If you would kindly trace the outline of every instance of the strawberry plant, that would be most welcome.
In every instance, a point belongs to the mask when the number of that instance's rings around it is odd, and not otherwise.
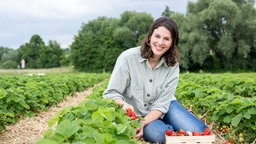
[[[37,142],[37,144],[52,143],[92,143],[103,144],[107,143],[120,144],[118,143],[127,144],[133,144],[137,143],[135,136],[136,133],[135,128],[140,126],[139,122],[131,119],[121,107],[116,105],[116,104],[113,100],[101,98],[102,90],[103,89],[99,88],[83,102],[82,102],[76,107],[68,107],[64,109],[56,115],[53,119],[49,121],[49,130],[45,133],[44,138]],[[53,130],[52,126],[56,123],[58,123],[57,128]]]
[[[0,131],[5,129],[5,125],[17,122],[20,117],[25,116],[31,116],[35,115],[38,111],[42,110],[46,110],[48,107],[61,101],[68,95],[74,95],[75,92],[83,90],[90,87],[108,77],[108,74],[79,73],[74,73],[72,74],[63,74],[53,75],[55,74],[41,76],[11,75],[1,75],[0,80]]]
[[[232,128],[229,131],[230,135],[224,137],[228,140],[230,136],[234,142],[239,142],[241,139],[245,142],[251,142],[255,140],[256,134],[255,120],[256,118],[256,83],[255,74],[206,74],[202,73],[198,74],[193,74],[187,73],[181,75],[178,87],[176,92],[176,96],[182,104],[186,107],[193,107],[194,113],[198,114],[198,118],[206,117],[207,121],[214,122],[216,126],[223,127],[221,126],[225,125]],[[244,133],[244,137],[238,137],[239,133]]]

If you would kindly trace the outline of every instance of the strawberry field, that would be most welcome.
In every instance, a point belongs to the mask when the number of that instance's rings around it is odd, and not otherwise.
[[[49,128],[42,139],[36,143],[124,143],[145,143],[142,141],[137,142],[134,138],[135,134],[134,127],[138,127],[139,123],[135,120],[131,119],[122,108],[117,106],[110,99],[102,99],[102,93],[107,86],[109,74],[56,74],[44,76],[15,76],[5,75],[0,77],[0,106],[2,111],[0,111],[0,124],[2,131],[7,123],[14,123],[22,116],[33,116],[37,111],[44,110],[48,107],[63,100],[65,96],[74,94],[77,91],[81,91],[91,86],[104,80],[103,84],[95,88],[93,93],[77,106],[71,106],[64,109],[49,121]],[[211,130],[218,138],[218,143],[252,143],[256,141],[256,82],[256,73],[242,73],[238,74],[226,73],[219,74],[197,73],[184,73],[180,75],[180,79],[176,94],[177,99],[187,108],[193,111],[193,113],[206,122],[209,126]]]
[[[38,75],[13,75],[2,74],[0,78],[0,131],[4,130],[7,124],[16,123],[20,118],[24,116],[28,116],[32,117],[38,112],[42,110],[47,110],[47,107],[51,106],[63,100],[66,96],[73,95],[75,92],[84,90],[105,79],[110,75],[108,74],[93,74],[95,73],[88,74],[82,73],[72,74],[60,74]]]

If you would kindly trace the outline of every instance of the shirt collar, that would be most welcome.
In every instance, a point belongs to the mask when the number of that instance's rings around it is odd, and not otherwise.
[[[163,58],[165,57],[162,57],[159,63],[159,65],[160,67],[163,63],[164,65],[164,66],[168,67],[168,66],[165,59]],[[139,61],[139,62],[143,62],[149,60],[140,56]]]

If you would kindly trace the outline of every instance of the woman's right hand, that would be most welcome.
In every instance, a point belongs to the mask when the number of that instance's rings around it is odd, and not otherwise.
[[[130,109],[133,111],[134,111],[134,110],[133,106],[132,106],[127,103],[125,101],[122,108],[125,110]]]
[[[134,110],[133,106],[132,106],[126,102],[119,98],[116,98],[115,101],[118,105],[122,105],[122,107],[124,110],[131,109],[134,111]]]

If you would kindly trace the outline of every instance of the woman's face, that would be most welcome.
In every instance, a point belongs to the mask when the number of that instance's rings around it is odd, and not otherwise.
[[[150,45],[152,50],[154,54],[154,57],[160,58],[171,46],[172,44],[172,39],[171,34],[169,30],[163,26],[161,26],[157,28],[153,31],[152,37],[151,35],[150,40]]]

